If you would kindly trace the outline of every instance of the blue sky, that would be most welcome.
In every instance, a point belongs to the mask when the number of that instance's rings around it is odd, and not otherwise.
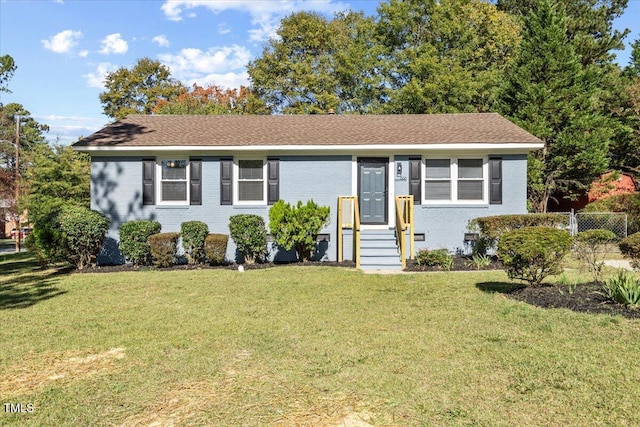
[[[374,15],[379,1],[361,0],[177,0],[156,1],[151,0],[0,0],[0,55],[11,54],[19,68],[9,84],[12,94],[0,94],[0,103],[22,103],[39,122],[49,125],[51,130],[47,136],[49,140],[70,143],[97,130],[111,120],[102,113],[99,95],[105,73],[121,67],[131,67],[139,58],[148,57],[161,61],[171,69],[172,76],[187,84],[196,82],[201,85],[214,84],[231,87],[247,84],[246,63],[260,54],[265,43],[274,32],[281,17],[302,10],[316,11],[331,17],[334,12],[350,9],[363,11],[369,15]],[[627,45],[640,37],[640,0],[631,0],[624,16],[616,22],[616,26],[633,30],[626,40]],[[629,50],[618,53],[618,62],[624,65],[628,64]]]

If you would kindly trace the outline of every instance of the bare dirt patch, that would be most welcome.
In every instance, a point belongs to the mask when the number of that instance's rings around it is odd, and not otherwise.
[[[97,374],[115,371],[118,367],[117,361],[125,357],[125,348],[114,348],[101,353],[67,353],[31,354],[24,358],[19,366],[14,366],[8,369],[9,374],[3,376],[0,380],[0,395],[8,397],[35,393],[52,383],[79,380]]]

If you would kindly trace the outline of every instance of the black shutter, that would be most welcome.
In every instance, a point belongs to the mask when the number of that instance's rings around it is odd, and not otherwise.
[[[155,169],[156,161],[152,159],[143,159],[142,163],[143,169],[142,173],[143,177],[143,205],[155,205]]]
[[[190,205],[202,205],[202,183],[201,179],[202,171],[202,159],[191,159],[190,162]]]
[[[502,204],[502,158],[489,158],[489,200],[490,204]]]
[[[232,184],[233,159],[220,159],[220,205],[232,205],[233,201],[232,188]]]
[[[422,161],[421,158],[409,158],[409,193],[413,196],[414,200],[414,204],[421,204],[422,194],[421,190],[422,186],[421,171],[421,165]]]
[[[268,205],[272,205],[279,200],[279,159],[268,159],[267,162],[267,199]]]

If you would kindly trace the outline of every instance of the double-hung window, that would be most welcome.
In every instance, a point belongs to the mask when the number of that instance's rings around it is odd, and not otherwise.
[[[189,162],[185,159],[164,159],[159,161],[160,173],[159,202],[167,204],[187,204],[189,199],[188,194],[189,189],[188,182],[188,174]]]
[[[467,202],[474,203],[486,201],[486,191],[487,171],[485,158],[426,158],[424,162],[424,203],[458,202],[463,203]]]
[[[265,176],[266,162],[262,159],[239,159],[236,164],[237,166],[237,202],[240,204],[266,204],[266,181]]]

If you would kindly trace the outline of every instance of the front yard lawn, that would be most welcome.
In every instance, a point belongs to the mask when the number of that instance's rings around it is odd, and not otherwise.
[[[563,309],[542,309],[506,297],[501,292],[514,286],[502,271],[389,275],[368,275],[342,268],[288,266],[242,272],[227,270],[148,271],[95,274],[58,274],[53,270],[41,272],[27,254],[0,257],[0,425],[40,426],[113,425],[124,426],[163,425],[334,426],[358,418],[376,426],[403,425],[455,426],[640,425],[640,384],[640,320],[599,314],[578,313]],[[15,414],[19,403],[25,412]]]

